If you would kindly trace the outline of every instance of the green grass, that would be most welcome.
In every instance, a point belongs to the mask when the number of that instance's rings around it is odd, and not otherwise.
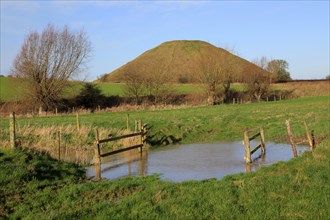
[[[179,183],[163,181],[156,175],[144,177],[129,177],[113,180],[104,180],[97,182],[87,180],[82,167],[55,161],[46,156],[23,150],[0,149],[0,218],[21,219],[104,219],[108,218],[115,219],[327,219],[330,214],[330,177],[329,96],[255,104],[197,107],[172,110],[137,111],[80,115],[82,123],[89,126],[125,128],[126,113],[129,113],[132,127],[134,118],[140,118],[151,125],[150,135],[155,135],[154,140],[163,136],[181,138],[183,142],[207,142],[242,139],[244,129],[261,125],[265,126],[267,140],[286,135],[285,120],[290,118],[293,132],[296,136],[304,134],[302,120],[306,120],[310,128],[315,130],[316,137],[326,137],[314,152],[305,152],[301,157],[285,162],[280,162],[251,173],[225,176],[222,180],[211,179],[200,181],[187,181]],[[23,125],[40,126],[66,125],[75,123],[75,116],[59,116],[53,117],[18,118],[18,128]],[[1,119],[1,129],[8,129],[8,119]]]
[[[124,96],[124,89],[125,85],[122,83],[101,83],[96,85],[101,89],[103,95],[108,96]]]
[[[0,100],[5,102],[12,101],[16,101],[21,99],[21,94],[22,92],[20,88],[22,88],[20,81],[15,80],[15,78],[0,77]],[[96,85],[98,85],[101,90],[103,95],[108,96],[119,96],[121,97],[125,96],[124,90],[126,86],[122,83],[100,83]],[[173,91],[180,94],[201,93],[205,91],[204,87],[202,85],[188,84],[176,84],[172,86]],[[79,94],[80,91],[83,87],[84,82],[72,82],[70,87],[66,88],[63,92],[63,98],[71,98]],[[234,90],[241,91],[245,89],[245,85],[233,85],[232,88]]]
[[[113,180],[104,180],[97,182],[87,180],[84,176],[82,168],[69,164],[56,162],[45,156],[33,154],[26,151],[0,150],[0,218],[21,219],[117,219],[328,219],[330,203],[330,174],[329,170],[330,158],[330,139],[328,138],[313,152],[306,152],[300,157],[285,163],[281,162],[269,167],[264,167],[255,172],[245,174],[229,175],[221,180],[211,179],[200,181],[187,181],[179,183],[161,181],[158,176],[136,177],[129,177]]]
[[[17,101],[21,99],[21,95],[20,92],[14,82],[15,79],[6,77],[0,77],[0,101],[4,102],[13,101]]]
[[[106,113],[98,113],[81,115],[80,119],[83,126],[107,128],[126,129],[126,115],[129,114],[129,125],[133,129],[135,120],[141,119],[144,123],[148,123],[150,127],[150,137],[149,141],[154,144],[162,144],[179,140],[183,143],[207,142],[241,140],[245,129],[261,126],[265,126],[266,137],[267,141],[281,141],[286,140],[286,133],[285,120],[290,119],[293,133],[297,137],[305,136],[303,122],[305,119],[310,130],[314,129],[316,137],[322,137],[327,135],[330,129],[329,96],[323,97],[313,97],[288,100],[273,102],[236,105],[205,106],[199,107],[189,107],[181,109],[131,111]],[[17,121],[18,127],[31,126],[42,127],[75,125],[76,120],[74,115],[63,115],[65,116],[47,117],[19,118]],[[0,121],[0,129],[7,129],[9,123],[7,118]],[[161,139],[163,143],[159,143]]]

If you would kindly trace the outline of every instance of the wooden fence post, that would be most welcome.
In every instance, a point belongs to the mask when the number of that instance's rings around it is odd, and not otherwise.
[[[235,104],[235,98],[233,98],[233,104]]]
[[[129,114],[127,114],[126,117],[126,125],[128,131],[129,129]]]
[[[100,149],[99,136],[99,132],[97,128],[95,131],[96,143],[96,147],[94,152],[95,152],[94,160],[95,170],[95,176],[96,180],[100,180],[101,178],[101,166]]]
[[[309,133],[306,121],[304,121],[304,125],[306,132],[306,134],[308,141],[310,149],[311,150],[313,150],[313,142],[311,137]]]
[[[262,156],[266,155],[265,154],[265,141],[264,128],[262,127],[261,126],[260,131],[261,144]]]
[[[140,132],[142,128],[142,124],[141,120],[138,120],[138,131]]]
[[[244,159],[246,162],[247,163],[251,163],[251,159],[250,144],[248,135],[248,131],[245,131],[244,134],[244,140],[245,154]]]
[[[10,146],[13,148],[17,147],[16,146],[16,125],[15,112],[14,112],[10,113],[9,127],[10,129]]]
[[[285,125],[286,123],[288,133],[289,139],[291,143],[293,153],[294,157],[297,157],[298,156],[295,143],[294,142],[293,136],[292,136],[290,124],[289,120],[286,120]]]
[[[57,133],[58,141],[58,161],[60,161],[61,157],[61,149],[60,151],[61,143],[61,131],[60,129]]]
[[[55,108],[55,113],[56,117],[58,114],[58,110],[59,109]]]
[[[76,114],[76,124],[77,130],[79,133],[80,129],[80,121],[78,111]]]
[[[316,147],[315,138],[314,134],[314,130],[313,129],[311,133],[312,139],[312,149],[315,149]]]

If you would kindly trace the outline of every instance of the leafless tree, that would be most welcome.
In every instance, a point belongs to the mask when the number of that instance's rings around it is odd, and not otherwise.
[[[137,105],[140,104],[141,100],[141,98],[145,93],[145,81],[142,76],[139,75],[134,67],[130,66],[129,69],[127,66],[125,69],[123,76],[125,84],[124,91],[125,95],[129,97],[133,97],[134,98]]]
[[[263,69],[266,70],[267,66],[269,62],[266,56],[262,56],[261,58],[257,58],[252,61],[252,63],[253,63]]]
[[[196,75],[199,81],[206,86],[206,90],[208,98],[208,104],[213,105],[218,102],[222,99],[225,99],[228,93],[235,74],[235,63],[233,59],[229,59],[225,57],[213,57],[203,57],[198,63],[196,67],[197,71],[198,71]]]
[[[25,81],[27,86],[25,93],[26,98],[28,101],[32,101],[37,105],[42,106],[46,111],[53,106],[55,102],[59,99],[64,88],[70,83],[67,81],[82,72],[89,57],[91,50],[91,45],[84,31],[73,32],[66,26],[61,29],[56,28],[52,25],[49,24],[42,32],[41,34],[35,31],[31,32],[26,38],[21,48],[14,61],[11,71],[13,75]]]
[[[259,102],[260,101],[262,97],[263,97],[269,94],[272,76],[273,75],[269,74],[268,75],[261,69],[256,69],[252,67],[254,66],[248,66],[244,71],[245,76],[244,80],[247,84],[247,88],[249,93],[251,97],[255,99]]]

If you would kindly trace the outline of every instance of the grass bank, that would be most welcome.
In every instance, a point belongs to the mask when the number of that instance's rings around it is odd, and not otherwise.
[[[10,150],[0,150],[0,218],[23,219],[122,219],[325,219],[329,218],[330,194],[330,175],[329,171],[330,157],[330,139],[326,138],[317,148],[314,152],[306,152],[300,157],[285,163],[281,162],[269,167],[265,167],[253,173],[227,176],[221,180],[210,179],[201,181],[189,181],[178,183],[161,181],[158,176],[138,177],[130,177],[114,180],[105,180],[94,182],[86,179],[82,168],[71,164],[57,162],[44,155],[40,155],[26,151]]]

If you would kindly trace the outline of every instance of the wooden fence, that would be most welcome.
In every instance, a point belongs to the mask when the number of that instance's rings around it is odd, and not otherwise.
[[[106,139],[99,139],[99,133],[97,129],[96,132],[96,138],[95,159],[96,178],[97,180],[101,179],[101,158],[127,151],[138,148],[140,148],[141,155],[146,142],[146,136],[147,134],[146,125],[141,125],[141,122],[139,128],[140,131],[129,134],[124,135],[115,137],[111,137]],[[133,137],[138,137],[136,136],[140,137],[140,143],[138,144],[112,151],[108,152],[102,153],[100,147],[102,143],[105,143],[123,139]]]
[[[265,128],[261,127],[259,132],[250,137],[249,136],[249,132],[256,129],[250,129],[245,131],[244,134],[244,141],[245,153],[244,160],[247,162],[245,163],[250,163],[252,162],[251,157],[252,154],[256,152],[259,148],[261,148],[262,156],[266,155],[265,154],[265,142],[264,129]],[[258,145],[252,150],[251,151],[250,145],[250,141],[253,140],[260,136],[260,142],[262,142]]]

